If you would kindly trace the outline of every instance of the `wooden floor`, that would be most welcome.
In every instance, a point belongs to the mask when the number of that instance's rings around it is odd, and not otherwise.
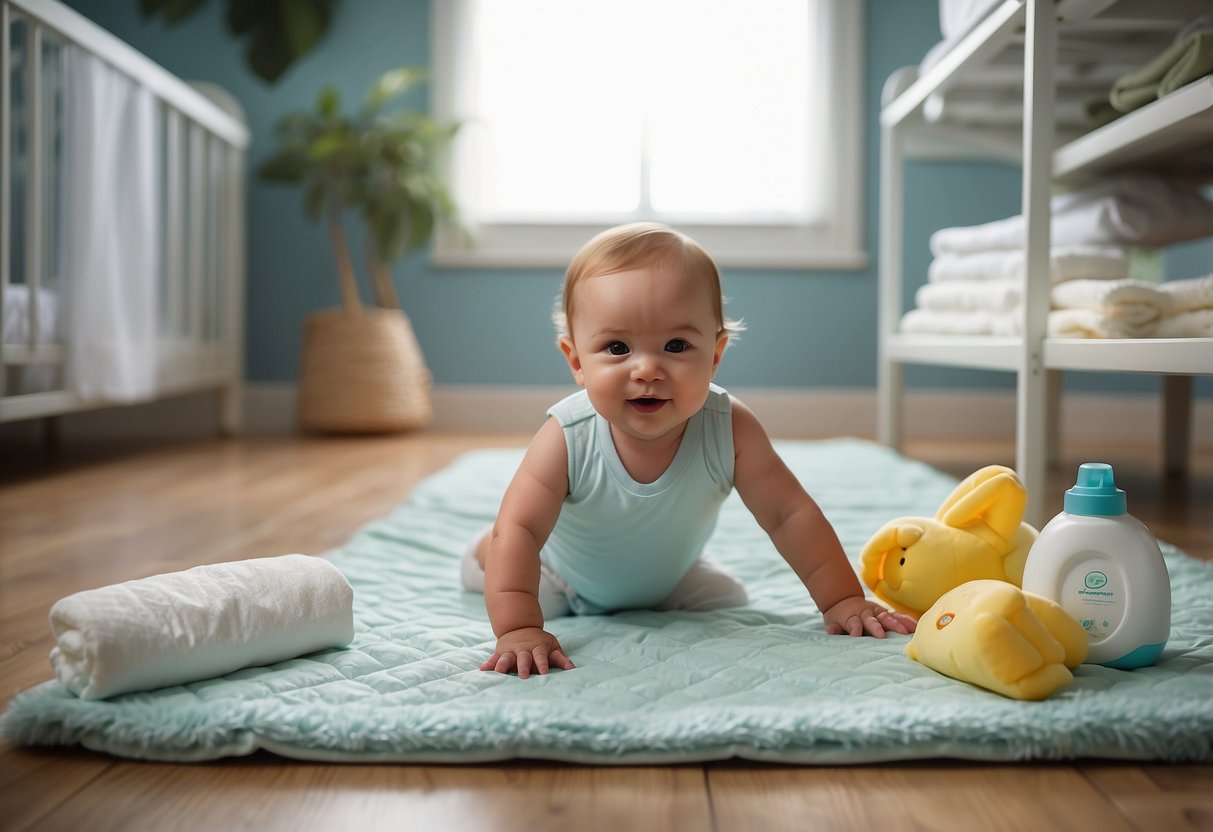
[[[733,762],[672,767],[594,768],[523,762],[489,766],[323,765],[280,760],[268,754],[211,764],[176,765],[127,762],[81,750],[28,750],[0,743],[0,827],[7,830],[354,829],[404,828],[452,830],[499,829],[657,830],[846,829],[1047,829],[1150,830],[1213,829],[1213,766],[1116,764],[988,765],[943,761],[856,767],[781,767]],[[401,501],[420,479],[471,448],[525,444],[524,435],[429,435],[384,439],[259,439],[181,443],[67,443],[54,458],[26,445],[0,446],[0,705],[20,690],[49,678],[47,611],[54,600],[77,590],[211,562],[295,551],[317,553],[341,543],[358,527]],[[1213,449],[1200,449],[1187,479],[1162,479],[1153,448],[1069,448],[1061,469],[1051,475],[1049,513],[1056,512],[1077,464],[1090,458],[1113,462],[1133,512],[1157,534],[1199,557],[1213,560]],[[959,476],[989,462],[1013,463],[1010,444],[953,441],[909,444],[906,453]]]

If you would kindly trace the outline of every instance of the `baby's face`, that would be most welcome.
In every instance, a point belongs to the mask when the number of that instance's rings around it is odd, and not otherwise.
[[[574,288],[573,316],[569,322],[572,335],[560,341],[577,382],[586,387],[592,406],[615,427],[631,437],[644,440],[658,439],[678,429],[703,406],[728,336],[721,332],[712,301],[713,286],[706,279],[666,268],[644,268],[586,278]]]

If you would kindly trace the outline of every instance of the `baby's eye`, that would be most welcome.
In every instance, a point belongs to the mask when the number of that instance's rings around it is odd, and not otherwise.
[[[613,341],[606,345],[605,351],[609,354],[615,356],[620,356],[628,354],[630,351],[629,347],[624,343],[619,341]]]
[[[673,353],[681,353],[691,348],[691,344],[683,338],[676,338],[669,341],[665,346],[665,351]]]

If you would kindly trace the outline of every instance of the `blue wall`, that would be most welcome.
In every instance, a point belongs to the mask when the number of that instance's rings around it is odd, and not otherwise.
[[[939,37],[936,0],[868,0],[866,18],[864,211],[869,267],[860,271],[725,271],[730,313],[745,319],[749,330],[727,355],[718,378],[727,387],[870,387],[875,385],[878,144],[877,112],[883,80],[897,67],[915,63]],[[213,0],[187,22],[170,27],[141,20],[137,0],[69,0],[69,4],[184,79],[213,81],[231,91],[245,106],[253,135],[249,166],[255,166],[273,150],[273,125],[283,113],[309,107],[324,84],[336,85],[348,101],[359,101],[366,88],[387,68],[428,63],[429,0],[341,0],[329,34],[319,47],[271,87],[246,70],[240,43],[228,37],[221,18],[226,4]],[[562,277],[558,270],[457,270],[433,268],[420,253],[395,265],[394,278],[438,384],[566,384],[568,371],[554,345],[548,310]],[[250,175],[248,214],[247,376],[252,382],[295,379],[302,321],[310,311],[339,304],[335,272],[324,229],[304,218],[298,191],[264,185]],[[1016,169],[994,165],[923,163],[907,169],[907,281],[924,274],[929,260],[927,237],[937,227],[978,223],[1019,213],[1019,175]],[[910,368],[910,385],[1010,387],[1011,375],[948,369]],[[1068,374],[1067,386],[1151,390],[1158,386],[1152,377]],[[1177,252],[1177,277],[1213,272],[1209,244]],[[1201,384],[1202,395],[1213,393],[1213,384]]]

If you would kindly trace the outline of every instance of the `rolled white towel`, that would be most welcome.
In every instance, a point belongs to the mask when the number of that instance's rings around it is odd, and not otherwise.
[[[353,640],[352,588],[337,568],[322,558],[296,554],[209,565],[80,592],[55,602],[49,616],[57,644],[49,658],[61,685],[83,699],[96,699],[220,676],[241,668],[277,662],[322,649],[343,646]]]
[[[1007,281],[1022,282],[1025,272],[1024,250],[1020,249],[994,249],[983,251],[959,253],[943,253],[935,258],[928,267],[928,280],[932,282],[971,281]],[[1129,276],[1130,259],[1125,249],[1112,246],[1053,246],[1050,259],[1051,281],[1055,283],[1078,279],[1125,279]]]
[[[1172,313],[1195,310],[1213,308],[1213,274],[1205,276],[1180,280],[1168,281],[1159,285],[1158,289],[1168,295],[1171,301],[1171,309]]]
[[[1132,327],[1138,327],[1155,324],[1170,310],[1171,298],[1155,286],[1133,280],[1111,281],[1099,281],[1077,280],[1055,285],[1051,292],[1051,304],[1056,309],[1075,309],[1095,311],[1108,318]]]

